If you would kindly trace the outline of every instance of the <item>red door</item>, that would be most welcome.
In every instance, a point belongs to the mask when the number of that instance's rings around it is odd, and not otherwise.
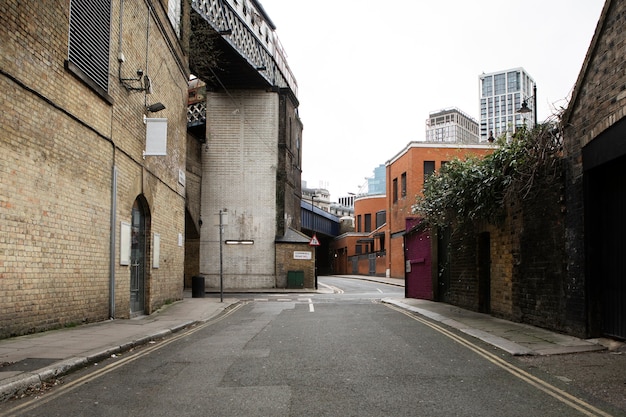
[[[406,296],[409,298],[414,298],[432,300],[434,299],[431,264],[431,240],[428,231],[412,231],[405,234],[405,274]],[[409,229],[409,223],[406,228]]]

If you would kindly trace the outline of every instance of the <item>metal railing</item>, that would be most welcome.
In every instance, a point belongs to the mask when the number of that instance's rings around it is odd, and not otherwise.
[[[258,71],[261,76],[272,86],[283,88],[289,88],[296,97],[297,95],[297,83],[288,65],[276,34],[272,30],[271,43],[267,42],[267,46],[256,34],[254,30],[241,18],[236,10],[225,0],[192,0],[192,8],[202,16],[212,27],[218,33],[254,68]]]

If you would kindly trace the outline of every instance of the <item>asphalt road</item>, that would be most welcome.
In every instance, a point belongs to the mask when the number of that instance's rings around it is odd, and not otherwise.
[[[110,360],[64,378],[63,382],[40,397],[8,403],[2,407],[13,407],[17,416],[357,416],[554,416],[605,415],[606,403],[591,405],[583,393],[567,393],[568,385],[556,378],[537,379],[532,368],[474,340],[469,340],[418,317],[379,303],[381,297],[402,296],[404,289],[382,284],[326,277],[323,282],[342,291],[335,294],[245,294],[247,302],[218,321]]]

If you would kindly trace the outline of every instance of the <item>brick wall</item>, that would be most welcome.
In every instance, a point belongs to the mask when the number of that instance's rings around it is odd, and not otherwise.
[[[435,169],[440,169],[442,161],[447,161],[457,158],[465,159],[468,155],[483,156],[493,152],[493,148],[488,145],[461,146],[418,142],[412,142],[403,150],[391,160],[387,162],[386,179],[387,213],[387,223],[386,240],[390,242],[387,254],[388,267],[392,278],[404,278],[404,247],[402,243],[402,238],[392,238],[393,234],[404,231],[406,218],[413,216],[412,207],[416,201],[416,197],[422,193],[424,178],[424,161],[435,161]],[[406,173],[406,195],[402,196],[401,189],[402,173]],[[398,182],[398,199],[394,202],[393,187],[394,178]]]
[[[279,97],[279,125],[278,148],[278,162],[276,176],[276,211],[277,236],[283,236],[287,228],[291,227],[296,230],[301,230],[301,183],[302,161],[302,135],[303,125],[296,112],[298,103],[296,98],[291,95],[288,89],[282,90]]]
[[[145,29],[149,20],[145,2],[125,1],[123,48],[132,72],[145,67],[147,48],[150,52],[154,95],[147,97],[142,93],[126,91],[113,74],[109,80],[109,92],[113,105],[104,100],[64,67],[68,48],[69,0],[41,5],[9,0],[0,5],[0,133],[0,227],[3,231],[0,244],[0,338],[77,323],[102,320],[109,318],[109,261],[113,256],[115,277],[115,317],[129,317],[129,267],[119,265],[119,233],[121,220],[129,223],[133,201],[141,194],[150,205],[150,242],[155,232],[161,235],[160,269],[147,268],[147,294],[145,311],[149,313],[167,301],[182,298],[183,247],[178,245],[178,235],[184,233],[184,187],[178,183],[178,169],[184,169],[185,150],[186,110],[180,91],[186,91],[187,75],[181,64],[182,53],[176,41],[165,43],[163,36],[173,37],[167,19],[164,32],[153,30],[149,46],[145,44]],[[168,140],[167,157],[142,157],[145,144],[144,99],[163,102],[168,108],[158,116],[168,118]],[[118,174],[116,223],[111,225],[113,168],[115,164]],[[118,44],[119,2],[113,1],[111,45]],[[110,57],[110,73],[117,74],[117,52]],[[116,231],[115,253],[109,251],[112,228]],[[156,7],[158,19],[166,19],[164,8]]]
[[[523,202],[524,217],[519,237],[521,260],[515,269],[513,292],[514,317],[519,321],[570,333],[580,330],[567,324],[565,294],[567,293],[566,274],[565,238],[563,200],[563,187],[561,182],[547,183],[537,176],[537,190],[542,190],[526,198]]]
[[[287,277],[289,271],[304,271],[304,288],[315,288],[315,256],[316,248],[311,246],[307,243],[278,243],[276,246],[276,288],[287,288]],[[294,257],[294,252],[311,253],[311,259],[302,259]]]
[[[564,295],[566,326],[573,326],[588,335],[598,335],[600,330],[599,319],[593,314],[597,313],[599,300],[594,297],[593,284],[601,281],[587,275],[585,259],[585,205],[582,148],[626,116],[626,93],[624,89],[626,82],[626,74],[623,70],[624,50],[626,43],[623,28],[626,23],[626,4],[622,1],[608,0],[605,4],[600,20],[577,82],[570,105],[564,116],[564,144],[566,164],[565,199],[566,214],[565,219],[565,250],[567,257],[567,277],[564,285],[567,289]],[[585,331],[582,323],[588,324]]]

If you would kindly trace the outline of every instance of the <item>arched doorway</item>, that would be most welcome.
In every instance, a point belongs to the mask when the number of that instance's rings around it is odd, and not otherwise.
[[[130,312],[131,316],[143,315],[145,311],[146,285],[146,268],[148,257],[147,239],[149,220],[149,213],[147,209],[147,205],[140,195],[134,202],[132,210],[132,219],[131,228],[132,232],[131,249],[130,290]]]

